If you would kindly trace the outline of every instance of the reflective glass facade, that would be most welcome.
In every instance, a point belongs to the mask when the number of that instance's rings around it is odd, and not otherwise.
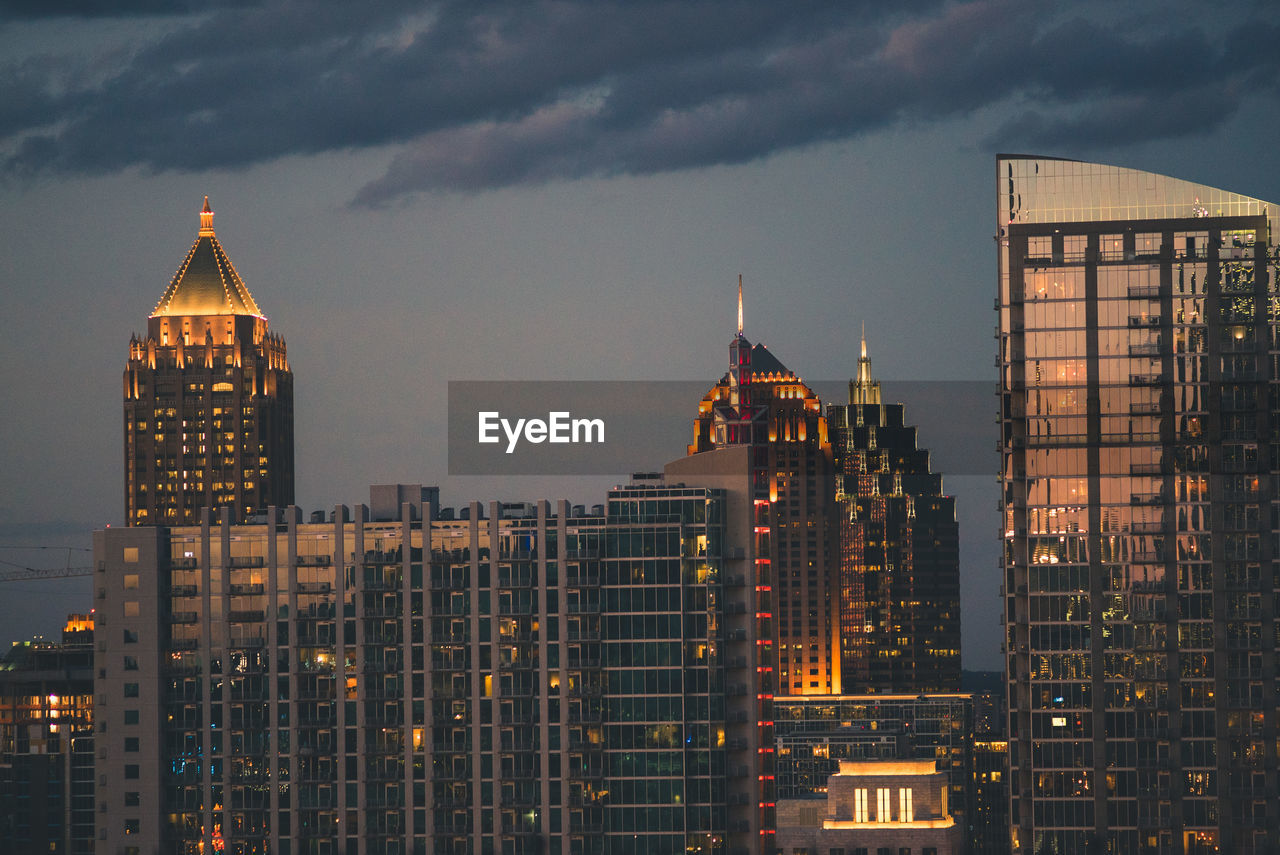
[[[1052,852],[1263,852],[1280,828],[1277,806],[1276,563],[1280,297],[1276,290],[1275,206],[1224,191],[1134,170],[1046,158],[1002,156],[997,160],[1001,465],[1013,840],[1015,852]]]
[[[836,504],[839,509],[839,631],[842,686],[846,692],[879,693],[957,692],[961,684],[959,547],[954,498],[943,494],[942,476],[930,471],[929,451],[917,446],[917,429],[906,422],[903,404],[882,404],[879,383],[873,380],[864,339],[858,379],[850,383],[850,404],[827,406],[836,470]]]

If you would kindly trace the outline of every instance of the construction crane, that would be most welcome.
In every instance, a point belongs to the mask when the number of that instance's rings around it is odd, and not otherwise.
[[[10,569],[0,569],[0,582],[19,581],[86,576],[91,575],[94,569],[90,566],[72,566],[72,552],[88,552],[92,550],[74,547],[52,547],[40,546],[36,547],[2,547],[12,549],[67,550],[67,561],[64,567],[35,568],[0,558],[0,565],[7,565]]]

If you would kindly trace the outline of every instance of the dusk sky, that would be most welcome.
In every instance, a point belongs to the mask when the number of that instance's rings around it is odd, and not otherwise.
[[[445,392],[447,380],[706,380],[721,376],[734,329],[737,275],[745,277],[746,332],[807,379],[841,379],[855,371],[860,324],[889,399],[893,380],[994,380],[995,152],[1034,152],[1134,167],[1280,201],[1280,19],[1273,2],[798,2],[241,2],[152,0],[0,0],[0,351],[5,369],[0,417],[0,568],[66,562],[68,554],[13,546],[89,547],[91,529],[123,522],[121,381],[130,333],[140,331],[194,239],[203,195],[210,195],[219,239],[287,348],[295,377],[298,502],[306,511],[366,501],[370,482],[440,483],[445,503],[563,497],[591,505],[622,478],[447,477]],[[994,474],[946,478],[961,519],[965,667],[1001,668]],[[89,579],[0,583],[0,642],[58,633],[64,613],[92,607]],[[681,456],[688,435],[672,436],[670,457]]]

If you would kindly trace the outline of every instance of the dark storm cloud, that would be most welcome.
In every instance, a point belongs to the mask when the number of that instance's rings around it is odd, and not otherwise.
[[[112,18],[142,16],[165,16],[189,14],[194,11],[212,8],[245,6],[254,0],[166,0],[0,0],[0,21],[9,19],[84,18]]]
[[[1214,37],[1196,16],[1215,14],[1190,4],[1174,15],[1168,3],[1129,5],[1123,28],[1092,23],[1083,7],[1011,0],[905,3],[613,2],[312,3],[283,0],[230,9],[213,4],[94,74],[72,74],[44,59],[1,67],[0,136],[8,146],[8,174],[101,173],[132,167],[189,170],[250,165],[282,156],[397,145],[385,174],[366,185],[355,201],[374,206],[418,190],[472,190],[555,178],[648,173],[748,161],[793,147],[854,136],[902,121],[932,121],[1003,103],[1026,105],[999,130],[999,146],[1105,146],[1185,134],[1217,125],[1238,109],[1247,92],[1276,98],[1276,25],[1237,11],[1237,29]],[[89,15],[105,4],[63,4]]]

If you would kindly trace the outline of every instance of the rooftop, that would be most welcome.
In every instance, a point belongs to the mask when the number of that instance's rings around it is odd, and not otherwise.
[[[213,212],[205,195],[203,208],[200,214],[200,229],[194,243],[151,316],[245,315],[264,317],[244,283],[235,270],[217,238],[212,226]]]

